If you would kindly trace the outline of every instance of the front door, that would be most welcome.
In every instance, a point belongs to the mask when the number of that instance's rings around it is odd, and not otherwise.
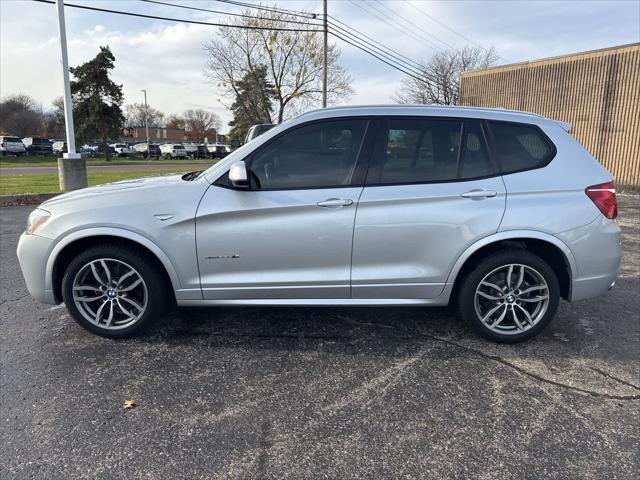
[[[426,118],[390,119],[380,125],[373,159],[359,203],[354,233],[352,280],[352,298],[425,299],[434,298],[442,292],[453,264],[464,250],[475,241],[497,231],[505,208],[505,186],[489,154],[481,123],[474,120]]]
[[[204,299],[235,300],[348,298],[350,294],[350,273],[353,231],[357,201],[362,191],[364,172],[357,165],[368,121],[344,119],[310,123],[291,128],[245,158],[251,184],[247,189],[230,186],[225,175],[209,188],[199,206],[196,223],[198,261]]]

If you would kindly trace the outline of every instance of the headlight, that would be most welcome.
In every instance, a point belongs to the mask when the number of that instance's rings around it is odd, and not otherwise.
[[[51,215],[48,211],[38,208],[37,208],[31,212],[28,218],[27,225],[26,233],[31,234],[35,233],[37,229],[47,221]]]

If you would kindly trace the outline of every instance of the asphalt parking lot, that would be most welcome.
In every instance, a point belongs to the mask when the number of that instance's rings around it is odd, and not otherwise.
[[[31,207],[0,207],[0,478],[95,479],[323,478],[632,479],[640,474],[640,197],[620,197],[620,221],[624,234],[624,262],[616,288],[604,297],[574,304],[562,303],[557,318],[543,334],[529,343],[510,346],[491,344],[477,338],[446,309],[394,308],[231,308],[177,310],[145,337],[116,342],[93,336],[76,325],[62,308],[37,304],[27,295],[15,254],[16,241]],[[130,411],[122,408],[127,398],[139,405]]]

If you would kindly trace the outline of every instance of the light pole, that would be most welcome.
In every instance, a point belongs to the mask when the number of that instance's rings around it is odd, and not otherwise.
[[[144,92],[145,115],[145,128],[146,134],[147,152],[149,155],[149,145],[150,141],[149,140],[148,119],[147,95],[147,92],[145,88],[140,91]]]
[[[64,107],[67,153],[63,153],[63,157],[58,159],[59,184],[61,190],[65,191],[88,187],[87,181],[86,162],[76,151],[74,126],[72,109],[73,109],[70,85],[68,57],[67,51],[66,32],[63,0],[56,0],[60,44],[61,50],[61,57],[64,91],[63,101]]]
[[[322,108],[327,108],[327,95],[328,73],[328,50],[328,23],[327,4],[327,0],[323,0],[323,75],[322,79],[323,83],[322,92]]]

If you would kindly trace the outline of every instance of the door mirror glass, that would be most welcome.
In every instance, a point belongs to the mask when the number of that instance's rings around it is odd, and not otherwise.
[[[247,187],[249,183],[248,180],[247,169],[244,161],[239,161],[231,166],[229,173],[229,180],[232,185],[236,187]]]
[[[241,143],[239,139],[234,139],[230,141],[230,146],[235,149],[240,147],[241,145]]]

